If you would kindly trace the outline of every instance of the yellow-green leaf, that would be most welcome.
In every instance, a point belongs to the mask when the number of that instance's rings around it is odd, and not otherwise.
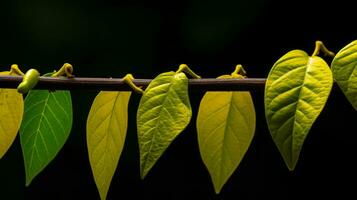
[[[22,119],[24,107],[23,96],[17,92],[16,89],[0,89],[0,160],[10,147],[17,135]],[[0,75],[9,75],[9,72],[5,71],[6,72],[0,72]]]
[[[93,103],[90,110],[87,121],[87,144],[90,163],[96,184],[100,194],[101,199],[105,200],[110,186],[111,181],[117,166],[124,144],[127,130],[128,112],[128,103],[130,98],[131,92],[111,92],[103,91],[98,94]]]
[[[294,170],[300,154],[303,143],[310,129],[322,110],[330,93],[333,81],[332,74],[330,69],[324,60],[317,56],[309,57],[304,51],[298,50],[293,50],[286,54],[276,62],[270,72],[266,83],[265,94],[265,113],[267,122],[271,135],[281,154],[289,170]]]
[[[155,163],[176,137],[176,136],[182,132],[189,123],[192,115],[188,94],[188,81],[186,75],[183,73],[167,72],[159,75],[151,82],[145,91],[140,101],[137,114],[137,121],[138,137],[140,153],[140,160],[141,176],[143,179]]]
[[[346,46],[338,52],[334,59],[332,63],[332,70],[334,78],[345,95],[356,111],[357,109],[357,39]]]
[[[236,169],[243,158],[254,136],[256,118],[254,106],[251,96],[249,92],[206,92],[200,103],[197,119],[197,128],[199,147],[202,159],[210,174],[216,193],[219,193],[221,189]],[[229,75],[225,75],[218,78],[233,78]]]

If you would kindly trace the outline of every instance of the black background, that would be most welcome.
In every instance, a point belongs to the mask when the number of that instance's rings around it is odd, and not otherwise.
[[[115,1],[103,0],[27,1],[13,0],[0,3],[0,61],[1,71],[8,70],[11,64],[16,63],[25,71],[30,68],[37,68],[43,73],[58,69],[65,61],[74,64],[76,76],[103,77],[122,77],[127,73],[133,73],[136,78],[152,78],[161,72],[176,70],[179,64],[186,63],[202,77],[214,77],[231,72],[238,63],[245,65],[249,77],[266,77],[273,63],[282,55],[292,49],[302,49],[312,53],[315,40],[323,40],[329,49],[336,52],[357,37],[356,11],[352,1],[266,1],[262,0],[240,1],[229,0],[211,1],[186,0],[178,1],[137,0]],[[299,162],[294,172],[288,171],[271,139],[265,122],[263,103],[263,90],[252,91],[257,115],[257,126],[254,140],[241,164],[222,190],[221,195],[215,195],[208,173],[199,155],[195,126],[195,120],[200,99],[204,93],[191,92],[191,101],[194,114],[190,125],[172,144],[154,167],[145,180],[140,180],[138,147],[136,133],[135,115],[140,96],[133,93],[129,107],[129,124],[126,143],[108,194],[109,199],[288,199],[316,197],[320,198],[333,197],[354,199],[356,195],[355,189],[356,167],[355,163],[356,145],[356,113],[338,88],[334,88],[325,108],[311,130],[304,145]],[[25,176],[21,150],[18,137],[8,152],[0,161],[0,199],[100,199],[90,169],[86,148],[85,131],[86,118],[93,100],[97,92],[75,91],[72,94],[74,110],[74,122],[71,135],[58,155],[32,183],[29,187],[25,188]]]

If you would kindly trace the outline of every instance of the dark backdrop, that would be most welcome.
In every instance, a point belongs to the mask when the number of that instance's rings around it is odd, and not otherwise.
[[[0,61],[1,71],[8,69],[11,64],[16,63],[24,70],[35,67],[43,73],[57,69],[65,62],[73,63],[76,76],[105,77],[122,77],[127,73],[133,73],[136,78],[152,78],[159,73],[177,69],[179,64],[185,63],[203,77],[214,77],[231,72],[239,62],[244,65],[250,77],[266,77],[273,63],[286,52],[293,49],[302,49],[312,53],[315,40],[323,40],[330,50],[337,51],[357,37],[356,13],[353,1],[274,1],[254,0],[246,1],[230,0],[210,1],[188,0],[177,1],[139,0],[114,1],[106,0],[23,1],[22,0],[0,1]],[[215,195],[208,173],[201,160],[196,139],[195,122],[198,105],[203,93],[195,92],[190,93],[194,116],[188,128],[175,140],[143,182],[139,177],[138,143],[136,138],[135,115],[140,96],[135,94],[130,100],[128,133],[124,149],[108,195],[108,199],[258,199],[266,198],[279,199],[307,198],[313,196],[324,198],[336,195],[340,199],[356,196],[355,188],[356,168],[354,163],[356,151],[355,129],[356,114],[339,89],[334,89],[325,109],[310,131],[303,148],[300,160],[294,173],[288,171],[271,139],[264,119],[263,90],[252,91],[257,114],[257,125],[255,137],[248,152],[238,168],[219,195]],[[74,123],[71,135],[61,152],[32,183],[29,187],[25,188],[25,177],[21,150],[18,137],[8,152],[0,161],[0,199],[100,199],[90,170],[85,141],[85,122],[92,102],[97,92],[73,91]]]

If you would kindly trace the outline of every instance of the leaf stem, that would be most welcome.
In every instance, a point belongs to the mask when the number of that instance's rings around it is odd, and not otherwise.
[[[236,65],[236,66],[235,70],[231,73],[232,77],[234,75],[246,75],[246,72],[241,64],[240,64]]]
[[[14,65],[11,65],[10,73],[8,74],[13,75],[16,74],[14,75],[24,76],[24,74],[19,68],[17,64],[12,64]]]
[[[311,57],[316,56],[320,53],[321,50],[323,52],[325,56],[327,56],[334,57],[335,55],[335,53],[331,51],[328,50],[325,46],[322,41],[316,41],[315,44],[315,49],[312,55],[313,56]]]
[[[67,78],[72,78],[75,76],[71,73],[73,73],[73,66],[71,64],[67,63],[65,63],[60,69],[58,72],[56,72],[50,76],[53,77],[57,77],[61,76],[66,75]]]
[[[175,72],[178,73],[183,72],[189,75],[193,78],[196,79],[200,79],[201,77],[195,73],[185,64],[181,64],[179,67],[179,69]]]
[[[238,64],[235,69],[231,74],[232,77],[235,78],[245,78],[246,72],[241,64]]]
[[[133,90],[135,92],[141,94],[145,93],[144,92],[140,87],[136,86],[133,82],[134,78],[132,74],[128,74],[126,75],[125,75],[123,79],[124,83],[128,84]]]

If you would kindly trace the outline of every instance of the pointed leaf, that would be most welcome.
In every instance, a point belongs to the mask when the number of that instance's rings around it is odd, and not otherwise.
[[[20,137],[24,160],[26,173],[26,185],[28,186],[36,175],[40,173],[54,158],[64,144],[68,137],[72,126],[72,105],[70,93],[67,91],[59,91],[51,92],[44,90],[31,90],[27,95],[25,101],[25,110],[23,120],[20,129]]]
[[[16,136],[21,124],[24,106],[23,98],[21,94],[16,91],[16,89],[0,89],[0,147],[0,160],[10,147],[14,140],[15,140]],[[0,75],[9,75],[9,72],[0,72]]]
[[[144,178],[148,172],[178,134],[182,132],[189,123],[192,115],[188,94],[188,81],[186,75],[183,73],[168,72],[158,75],[149,85],[142,97],[138,108],[137,117],[137,122],[138,136],[140,151],[140,159],[141,177]]]
[[[325,61],[316,56],[310,58],[305,52],[298,50],[293,50],[286,54],[276,62],[270,72],[266,83],[265,94],[265,113],[268,125],[271,135],[281,154],[289,170],[294,170],[304,141],[312,125],[322,110],[330,93],[333,81],[331,71]]]
[[[93,103],[90,110],[87,121],[87,143],[90,162],[95,181],[100,194],[101,199],[105,200],[110,186],[111,181],[117,166],[124,144],[127,130],[128,112],[128,103],[130,98],[131,92],[109,92],[103,91],[98,94]]]
[[[254,105],[249,92],[206,92],[201,101],[197,118],[197,127],[198,139],[201,156],[209,172],[213,182],[216,193],[219,193],[221,189],[238,166],[245,154],[253,138],[255,129],[255,122],[256,122]],[[230,75],[220,76],[220,78],[232,78]]]
[[[346,46],[338,52],[334,59],[332,63],[332,70],[334,78],[355,110],[357,110],[357,39]]]

